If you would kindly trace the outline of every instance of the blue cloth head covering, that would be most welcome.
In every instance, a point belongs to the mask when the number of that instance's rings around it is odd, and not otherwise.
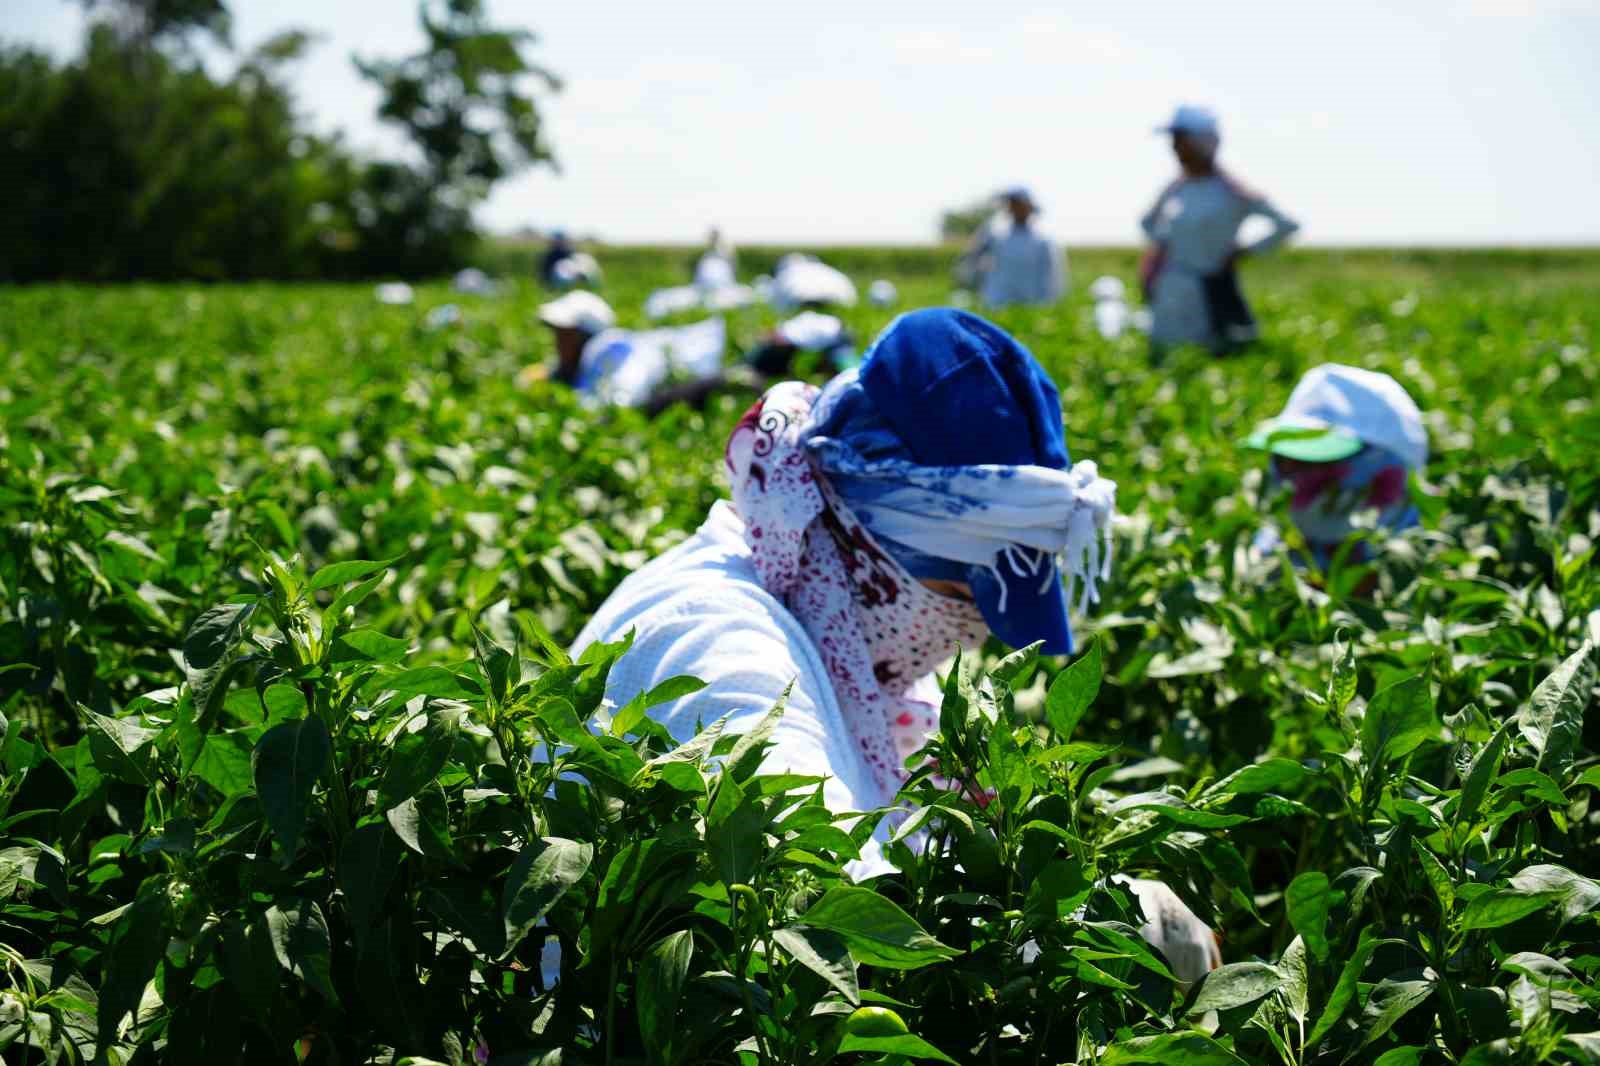
[[[1027,349],[1001,329],[976,315],[954,309],[929,309],[905,314],[891,323],[867,353],[858,372],[841,374],[826,386],[815,407],[817,420],[807,433],[807,447],[818,467],[882,546],[915,578],[966,581],[993,633],[1016,648],[1042,639],[1047,654],[1070,654],[1074,646],[1060,572],[1053,557],[1040,553],[1028,566],[1002,565],[1004,552],[983,563],[944,558],[918,550],[874,528],[874,503],[892,495],[903,500],[910,489],[882,472],[903,465],[926,507],[929,498],[953,516],[984,508],[1007,495],[1008,468],[1039,467],[1065,471],[1070,465],[1057,389]]]

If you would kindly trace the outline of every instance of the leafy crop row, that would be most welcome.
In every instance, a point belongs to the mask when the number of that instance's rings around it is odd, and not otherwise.
[[[600,700],[618,645],[570,661],[561,649],[619,578],[696,524],[718,492],[720,446],[747,395],[657,419],[583,411],[557,390],[513,391],[515,370],[546,351],[528,290],[466,306],[464,327],[429,331],[418,308],[378,307],[364,290],[325,287],[40,289],[0,293],[0,514],[0,1044],[8,1061],[487,1062],[1523,1063],[1600,1061],[1599,727],[1591,722],[1600,635],[1595,319],[1582,262],[1437,265],[1303,258],[1256,283],[1273,342],[1231,363],[1189,356],[1151,370],[1136,341],[1095,339],[1082,304],[1002,315],[1059,378],[1074,455],[1093,456],[1122,487],[1117,572],[1075,664],[970,648],[950,671],[939,733],[924,753],[959,790],[918,775],[899,810],[845,819],[822,808],[814,780],[759,773],[762,733],[725,737],[717,724],[676,748],[645,712],[696,687],[685,678],[618,708]],[[1332,358],[1394,371],[1427,409],[1434,443],[1423,529],[1389,546],[1372,603],[1352,598],[1364,568],[1311,576],[1249,553],[1250,535],[1276,508],[1236,437],[1276,407],[1305,365]],[[1225,967],[1188,989],[1136,932],[1144,919],[1122,876],[1160,877],[1223,932]],[[900,873],[855,886],[841,869],[884,816]],[[613,270],[609,295],[626,310],[654,277]],[[896,279],[916,303],[943,296],[932,271]],[[850,325],[868,336],[888,314],[859,308]],[[732,324],[748,340],[769,320],[753,311]]]

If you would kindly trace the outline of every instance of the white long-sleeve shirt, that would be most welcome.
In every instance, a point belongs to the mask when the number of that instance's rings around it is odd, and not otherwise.
[[[1161,343],[1213,343],[1214,337],[1201,279],[1222,269],[1235,250],[1239,229],[1246,219],[1257,214],[1272,223],[1272,229],[1265,237],[1239,250],[1252,255],[1274,250],[1299,229],[1298,223],[1277,210],[1266,198],[1246,189],[1223,174],[1181,179],[1164,190],[1140,222],[1146,237],[1165,248],[1165,260],[1152,294],[1152,339]]]
[[[1066,282],[1065,255],[1052,240],[1031,227],[1005,223],[991,228],[980,249],[980,254],[988,258],[991,265],[982,280],[981,295],[985,304],[992,307],[1014,304],[1039,304],[1056,302],[1063,294]]]

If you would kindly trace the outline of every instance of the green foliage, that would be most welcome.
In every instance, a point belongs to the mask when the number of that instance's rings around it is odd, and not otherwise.
[[[1189,354],[1151,371],[1134,342],[1095,339],[1083,303],[1002,314],[1059,378],[1075,456],[1096,458],[1122,487],[1117,570],[1072,662],[968,648],[947,676],[939,722],[897,810],[849,818],[823,808],[817,780],[761,773],[760,756],[782,707],[674,746],[647,711],[699,688],[681,677],[612,707],[601,699],[620,644],[570,660],[563,649],[619,580],[696,525],[719,492],[721,441],[751,397],[729,391],[699,412],[593,414],[556,389],[512,390],[515,371],[548,351],[529,286],[466,307],[462,326],[429,331],[416,320],[445,294],[424,286],[416,309],[377,306],[363,287],[35,289],[0,293],[0,755],[0,1052],[7,1061],[615,1062],[1587,1063],[1600,1053],[1595,653],[1600,605],[1592,263],[1576,256],[1374,259],[1292,257],[1256,290],[1274,342],[1229,363]],[[1275,507],[1235,438],[1278,406],[1304,366],[1333,356],[1395,371],[1430,411],[1429,528],[1398,539],[1376,566],[1309,574],[1250,556],[1248,536]],[[1188,988],[1138,932],[1147,919],[1122,876],[1159,877],[1224,933],[1226,966]],[[844,872],[879,823],[898,872],[856,884]],[[607,272],[618,307],[636,307],[660,265]],[[894,279],[919,304],[943,294],[933,255]],[[893,311],[850,309],[850,327],[869,337]],[[760,309],[729,321],[746,342],[771,324]],[[1128,271],[1129,259],[1087,254],[1079,267]],[[840,260],[858,274],[908,252]],[[1352,592],[1375,574],[1373,602]]]

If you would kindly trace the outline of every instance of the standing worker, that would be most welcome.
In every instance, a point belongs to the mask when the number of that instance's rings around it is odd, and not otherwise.
[[[1219,354],[1255,339],[1257,326],[1239,287],[1235,267],[1240,258],[1273,250],[1299,229],[1298,223],[1277,211],[1264,196],[1245,187],[1216,165],[1220,133],[1217,117],[1209,110],[1184,104],[1158,132],[1168,133],[1182,174],[1160,194],[1140,224],[1151,244],[1141,267],[1141,276],[1153,316],[1151,340],[1157,350],[1180,344],[1201,344]],[[1236,243],[1241,224],[1253,214],[1266,218],[1274,227],[1268,235],[1243,248]]]
[[[979,234],[967,256],[977,267],[979,293],[985,305],[995,307],[1017,304],[1046,304],[1060,300],[1066,287],[1065,255],[1053,241],[1036,230],[1033,221],[1040,209],[1027,188],[1018,185],[1003,192],[1000,198],[1006,218],[995,220]]]

